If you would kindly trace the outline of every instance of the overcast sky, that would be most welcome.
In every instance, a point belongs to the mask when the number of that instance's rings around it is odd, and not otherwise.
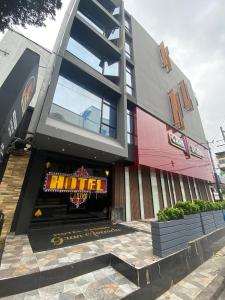
[[[129,0],[125,0],[125,7],[142,25],[158,43],[163,40],[169,48],[171,57],[187,76],[191,81],[199,103],[199,108],[207,138],[218,140],[222,138],[219,132],[219,126],[223,125],[225,130],[225,0]],[[53,47],[55,38],[69,0],[63,0],[63,8],[57,15],[56,21],[47,21],[47,28],[39,28],[29,27],[27,31],[20,30],[32,39],[50,49]]]

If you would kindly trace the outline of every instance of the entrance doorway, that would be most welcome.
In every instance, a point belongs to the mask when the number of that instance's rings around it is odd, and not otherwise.
[[[96,162],[89,161],[56,155],[51,154],[47,157],[38,195],[33,212],[31,224],[31,228],[37,228],[51,225],[85,223],[88,222],[105,221],[110,219],[111,197],[111,169],[110,165],[106,165]],[[107,182],[105,193],[92,192],[84,193],[81,191],[74,193],[65,191],[65,187],[58,190],[59,186],[55,185],[56,188],[51,190],[46,188],[46,181],[50,179],[45,175],[54,176],[52,183],[59,175],[63,181],[63,176],[78,176],[76,172],[80,172],[81,168],[85,174],[84,176],[90,179],[97,178],[104,180]]]

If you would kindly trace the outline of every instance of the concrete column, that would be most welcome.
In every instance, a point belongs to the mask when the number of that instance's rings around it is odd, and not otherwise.
[[[160,171],[160,176],[162,189],[163,197],[164,208],[166,208],[168,206],[167,203],[166,191],[164,178],[163,173],[164,172]]]
[[[141,168],[139,165],[138,170],[138,176],[139,192],[140,208],[141,214],[141,218],[142,220],[145,219],[144,204],[143,196],[143,192],[142,179]]]
[[[157,218],[157,214],[160,209],[159,201],[159,197],[158,190],[156,174],[155,169],[150,169],[151,178],[152,192],[153,202],[154,210],[154,214],[155,218]]]
[[[184,187],[183,179],[182,175],[179,174],[179,177],[181,189],[183,201],[186,202],[187,201]]]
[[[131,221],[131,213],[130,196],[130,190],[129,173],[129,167],[125,167],[125,189],[126,205],[126,221]]]
[[[30,157],[30,154],[25,154],[22,156],[14,155],[10,155],[4,175],[2,181],[0,185],[0,206],[5,216],[5,218],[1,236],[5,237],[10,231],[14,215],[20,195],[24,180],[26,172]]]

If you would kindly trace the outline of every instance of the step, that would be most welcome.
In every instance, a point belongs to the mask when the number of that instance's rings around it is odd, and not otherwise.
[[[85,300],[100,299],[114,300],[121,299],[132,293],[138,289],[137,286],[111,267],[110,266],[102,268],[93,272],[90,272],[81,276],[76,277],[37,289],[31,290],[24,293],[17,294],[12,298],[17,299],[68,299],[66,300],[75,299],[81,299]],[[7,296],[1,299],[9,299]]]

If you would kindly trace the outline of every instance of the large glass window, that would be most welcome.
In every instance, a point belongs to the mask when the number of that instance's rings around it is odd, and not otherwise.
[[[131,27],[130,22],[126,17],[125,20],[125,28],[129,33],[131,31]]]
[[[126,55],[130,60],[131,56],[131,46],[130,42],[126,40],[125,45],[125,51]]]
[[[133,111],[127,110],[127,140],[128,144],[134,144],[134,116],[132,112]]]
[[[127,93],[130,93],[128,94],[133,95],[133,73],[131,68],[127,66],[126,69],[126,89]]]
[[[50,112],[50,117],[55,119],[75,125],[106,136],[116,138],[116,133],[117,111],[116,105],[114,105],[110,102],[94,94],[75,83],[61,76],[59,77],[52,105]]]
[[[104,35],[104,30],[101,28],[95,23],[82,13],[83,12],[77,11],[78,16],[79,15],[84,19],[99,32]]]
[[[67,50],[84,62],[93,68],[100,73],[106,76],[111,76],[118,77],[119,75],[119,62],[112,62],[108,61],[100,55],[90,50],[85,46],[80,43],[76,40],[71,37],[70,37],[67,48]]]

